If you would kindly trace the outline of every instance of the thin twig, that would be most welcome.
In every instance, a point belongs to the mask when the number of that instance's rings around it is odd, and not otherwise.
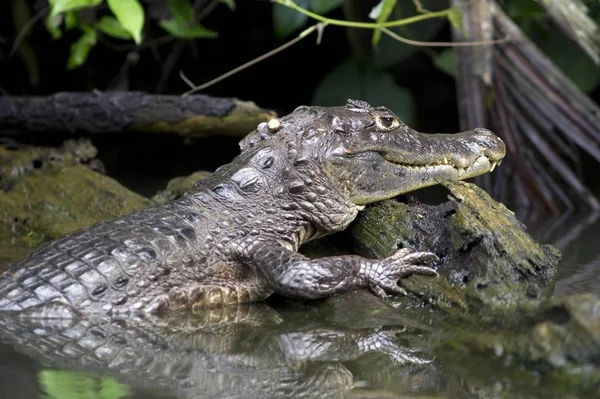
[[[48,11],[48,7],[44,7],[44,8],[38,11],[23,27],[19,32],[17,36],[9,53],[8,58],[11,58],[17,50],[24,39],[26,35],[31,29],[35,23],[37,23],[42,16]]]
[[[484,41],[464,42],[434,42],[418,41],[402,37],[398,35],[392,31],[382,26],[381,31],[387,34],[396,40],[407,44],[417,46],[440,47],[464,47],[477,46],[497,44],[502,44],[508,42],[513,40],[508,36],[502,39],[488,40]]]
[[[284,50],[300,41],[316,30],[319,34],[319,38],[321,37],[321,33],[326,25],[325,23],[317,23],[300,34],[300,35],[284,44],[240,66],[235,68],[220,76],[204,84],[197,86],[192,82],[180,71],[180,77],[192,88],[181,96],[187,96],[196,92],[204,89],[229,77],[247,68]]]

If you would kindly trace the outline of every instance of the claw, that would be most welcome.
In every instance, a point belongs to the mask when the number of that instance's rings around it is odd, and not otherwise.
[[[380,298],[386,298],[388,295],[383,288],[377,285],[372,285],[370,288],[373,293]]]
[[[396,259],[402,258],[406,257],[406,256],[416,252],[416,249],[410,247],[407,247],[400,249],[395,253],[391,256],[391,258]]]
[[[433,264],[439,261],[439,257],[433,253],[427,252],[416,252],[406,255],[401,259],[407,263],[416,264]]]

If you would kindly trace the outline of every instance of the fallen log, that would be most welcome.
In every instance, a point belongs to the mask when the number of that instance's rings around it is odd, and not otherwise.
[[[16,129],[17,131],[38,132],[56,131],[74,134],[101,134],[129,132],[172,133],[188,138],[216,135],[244,136],[261,122],[266,121],[276,116],[274,112],[257,107],[254,103],[231,98],[220,98],[203,95],[194,95],[185,97],[172,95],[154,95],[142,92],[63,92],[44,97],[14,96],[0,97],[0,130]]]

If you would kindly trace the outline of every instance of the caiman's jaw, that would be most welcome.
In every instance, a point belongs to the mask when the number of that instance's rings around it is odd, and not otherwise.
[[[480,175],[489,172],[493,172],[496,166],[501,164],[504,154],[483,154],[475,156],[470,159],[465,158],[457,161],[455,158],[443,156],[439,160],[427,163],[407,163],[392,153],[386,152],[379,152],[380,156],[386,161],[400,168],[404,168],[407,175],[424,175],[437,176],[452,179],[466,179]]]
[[[487,129],[477,129],[467,132],[455,134],[424,134],[407,128],[402,131],[356,136],[345,142],[343,156],[338,152],[337,160],[331,157],[334,174],[347,188],[354,203],[360,205],[371,203],[433,185],[445,180],[465,180],[492,171],[500,164],[505,155],[505,145],[503,141]]]

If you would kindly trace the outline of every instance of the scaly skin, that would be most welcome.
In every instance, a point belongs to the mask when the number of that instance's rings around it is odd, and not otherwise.
[[[300,107],[288,116],[261,124],[240,143],[241,154],[178,200],[91,226],[44,245],[0,276],[0,311],[14,311],[30,317],[71,317],[77,313],[102,313],[115,314],[199,308],[263,300],[274,292],[290,297],[314,299],[366,287],[379,296],[405,293],[397,281],[411,274],[437,275],[431,267],[438,258],[432,253],[402,249],[392,257],[377,260],[348,255],[311,260],[296,252],[303,242],[345,229],[364,205],[437,183],[440,179],[466,179],[492,170],[505,154],[504,142],[484,128],[453,135],[430,135],[417,132],[404,125],[385,107],[374,108],[361,101],[349,101],[345,107]]]
[[[102,315],[92,315],[71,320],[23,319],[9,315],[0,315],[0,340],[46,367],[62,370],[83,371],[92,375],[111,376],[133,388],[140,398],[147,392],[180,398],[293,398],[340,397],[353,386],[353,374],[341,363],[355,360],[372,353],[388,356],[397,364],[423,365],[431,361],[430,356],[415,349],[403,346],[403,327],[349,329],[334,325],[328,325],[322,320],[309,316],[299,320],[285,320],[272,309],[262,305],[231,306],[206,310],[193,314],[173,314],[165,316],[140,316],[114,317]]]

